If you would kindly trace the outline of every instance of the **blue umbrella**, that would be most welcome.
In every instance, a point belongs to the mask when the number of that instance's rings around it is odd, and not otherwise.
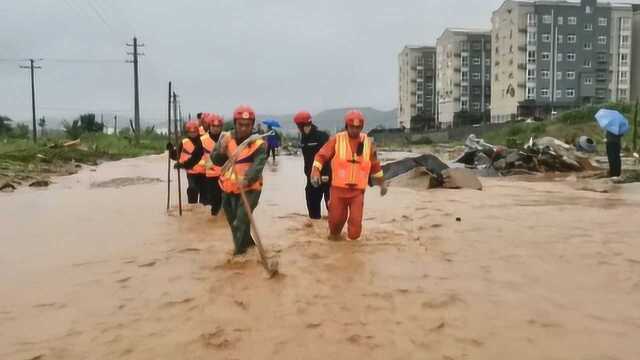
[[[610,132],[616,135],[623,135],[629,131],[629,126],[628,122],[624,116],[620,112],[613,110],[605,109],[601,109],[596,113],[595,117],[597,121],[601,128]]]
[[[269,126],[273,128],[280,128],[281,126],[278,120],[274,119],[267,119],[261,122],[267,126]]]

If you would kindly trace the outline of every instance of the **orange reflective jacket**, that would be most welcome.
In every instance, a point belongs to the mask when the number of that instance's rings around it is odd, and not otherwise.
[[[335,154],[331,162],[332,172],[332,186],[344,188],[364,190],[368,184],[372,164],[371,161],[372,143],[370,138],[365,134],[360,134],[360,142],[363,147],[362,155],[358,155],[350,146],[349,136],[347,132],[339,132],[336,136]]]
[[[206,177],[211,178],[220,176],[221,167],[213,165],[210,168],[205,165],[210,161],[210,156],[214,149],[216,144],[214,140],[210,136],[208,132],[201,136],[201,140],[203,145],[204,151],[203,157],[201,163],[205,167],[205,171]]]
[[[188,138],[182,139],[182,149],[179,160],[180,163],[184,163],[190,159],[192,154],[195,149],[195,145]],[[201,161],[191,169],[186,170],[188,174],[205,174],[205,168],[204,164],[201,159]]]
[[[261,139],[255,141],[244,149],[239,155],[233,168],[229,170],[225,173],[221,174],[219,182],[221,188],[224,192],[238,194],[240,193],[240,182],[245,176],[246,172],[250,169],[253,164],[253,155],[261,146],[265,142]],[[238,145],[235,139],[231,138],[227,145],[227,156],[232,157],[235,153],[238,147]],[[261,177],[259,180],[252,184],[244,190],[254,190],[258,191],[262,189],[263,182]]]

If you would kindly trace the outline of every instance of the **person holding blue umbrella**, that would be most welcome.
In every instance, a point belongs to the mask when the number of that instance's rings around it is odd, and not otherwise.
[[[274,119],[268,119],[261,122],[267,126],[267,133],[270,133],[267,137],[267,157],[272,156],[273,161],[274,165],[276,161],[276,151],[280,147],[281,139],[281,135],[273,129],[281,127],[278,121]]]
[[[618,111],[606,109],[601,109],[596,113],[595,117],[600,127],[606,131],[606,147],[609,164],[609,177],[619,177],[621,174],[621,139],[624,134],[629,131],[629,124],[625,117]]]

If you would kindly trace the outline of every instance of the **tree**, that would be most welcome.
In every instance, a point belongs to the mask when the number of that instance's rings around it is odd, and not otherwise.
[[[410,127],[412,131],[417,132],[423,132],[423,131],[436,128],[436,122],[434,116],[422,113],[412,116],[410,120]]]
[[[10,123],[13,121],[8,117],[0,115],[0,135],[9,135],[12,131],[12,127]]]
[[[77,117],[71,124],[65,121],[63,122],[63,126],[68,137],[72,139],[77,139],[84,133],[102,133],[104,129],[104,125],[96,121],[96,118],[94,113],[81,114],[78,119]]]
[[[40,132],[41,136],[43,136],[45,135],[45,131],[46,123],[45,117],[43,117],[38,120],[38,127],[40,128]]]
[[[12,132],[12,137],[20,139],[28,139],[30,136],[30,131],[31,133],[29,126],[23,123],[18,123]]]

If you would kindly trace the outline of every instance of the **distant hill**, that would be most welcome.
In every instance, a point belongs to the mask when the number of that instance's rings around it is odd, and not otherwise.
[[[365,130],[370,130],[380,126],[386,128],[392,128],[396,127],[396,110],[382,111],[369,107],[357,108],[363,112],[367,120],[365,126]],[[316,114],[312,114],[314,123],[321,129],[329,131],[333,133],[337,128],[339,130],[343,128],[343,124],[344,113],[353,108],[343,108],[341,109],[332,109],[323,111]],[[294,132],[298,130],[293,121],[294,114],[286,114],[284,115],[258,115],[258,120],[261,121],[270,118],[278,119],[284,132]]]

